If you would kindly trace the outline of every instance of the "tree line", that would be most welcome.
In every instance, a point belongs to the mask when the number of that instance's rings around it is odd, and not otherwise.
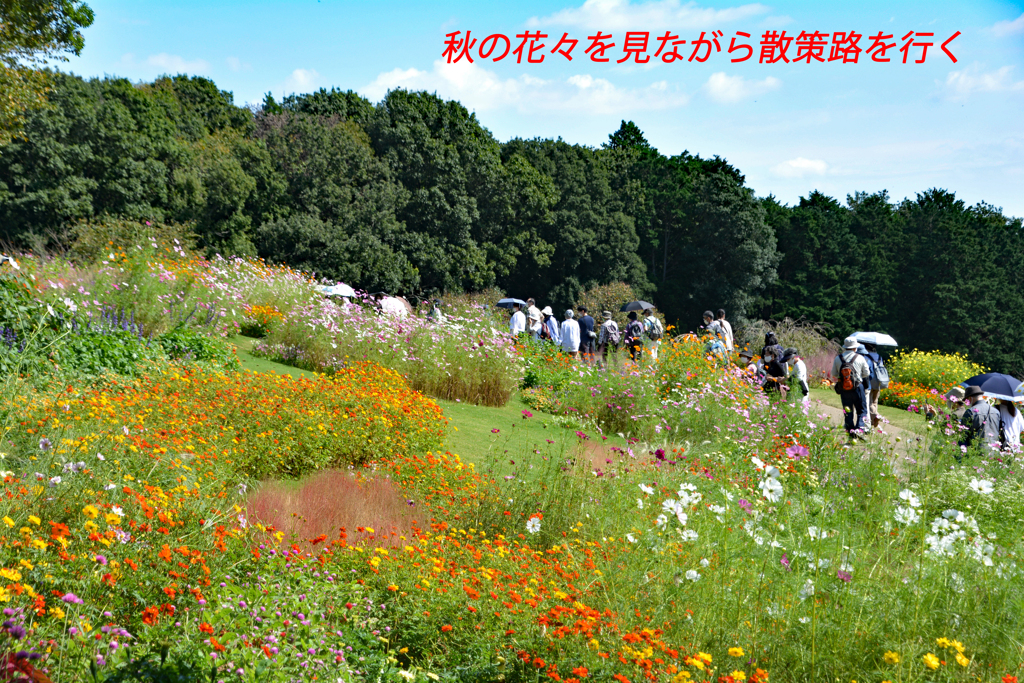
[[[565,308],[592,287],[623,281],[657,304],[668,320],[693,330],[705,309],[725,308],[733,319],[798,317],[831,324],[839,335],[867,327],[888,331],[907,346],[963,352],[995,369],[1024,375],[1024,232],[1020,221],[987,204],[968,206],[944,189],[931,189],[896,203],[884,192],[851,194],[844,203],[814,191],[793,207],[754,194],[740,171],[722,159],[684,153],[668,157],[652,147],[635,124],[625,121],[599,149],[550,139],[514,139],[501,143],[462,105],[425,92],[391,91],[376,105],[351,91],[332,89],[264,101],[258,108],[239,107],[209,79],[179,75],[136,84],[118,78],[90,79],[54,72],[47,106],[27,112],[21,135],[0,148],[0,240],[18,249],[65,247],[76,223],[111,217],[189,224],[207,252],[259,255],[363,288],[422,297],[491,287]]]

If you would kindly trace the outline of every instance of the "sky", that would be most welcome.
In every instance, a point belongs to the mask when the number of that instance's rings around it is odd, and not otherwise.
[[[852,193],[886,191],[896,201],[936,187],[953,191],[969,205],[985,201],[1012,216],[1024,216],[1024,2],[953,2],[942,0],[887,2],[685,2],[681,0],[528,0],[512,3],[451,2],[354,2],[350,0],[228,1],[88,0],[97,15],[82,53],[61,67],[83,76],[118,76],[141,82],[174,73],[206,76],[234,95],[236,104],[259,103],[268,91],[276,97],[333,87],[356,91],[376,103],[391,89],[425,90],[463,103],[497,139],[545,137],[599,147],[623,120],[633,120],[661,153],[724,157],[744,174],[754,192],[792,205],[815,189],[843,201]],[[786,62],[761,63],[764,34],[783,35],[791,39],[817,32],[828,35],[821,62],[796,61],[798,42],[789,43]],[[505,49],[502,41],[487,59],[484,39],[493,34],[507,35],[514,51],[526,31],[543,33],[533,57],[542,63],[527,63],[528,50],[493,61]],[[828,60],[836,32],[860,34],[858,63]],[[444,55],[448,33],[459,41],[469,32],[471,58],[448,63]],[[666,32],[686,42],[675,48],[682,58],[669,64],[653,55]],[[649,33],[648,50],[623,60],[626,32]],[[876,62],[866,53],[877,34],[890,35],[889,63]],[[611,35],[603,64],[585,52],[599,32]],[[567,59],[555,49],[563,35],[579,41]],[[953,59],[939,47],[959,31],[947,47]],[[695,47],[703,31],[708,43]],[[904,63],[903,44],[911,43]]]

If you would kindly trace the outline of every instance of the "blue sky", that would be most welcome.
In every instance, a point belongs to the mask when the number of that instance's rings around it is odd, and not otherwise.
[[[841,199],[854,192],[886,190],[897,200],[935,186],[952,190],[969,204],[986,201],[1015,216],[1024,216],[1024,2],[993,2],[685,2],[681,0],[532,0],[517,3],[293,1],[89,0],[98,18],[86,32],[86,50],[63,67],[84,76],[118,75],[139,82],[169,72],[208,75],[240,103],[261,101],[265,92],[282,94],[332,86],[356,90],[376,102],[391,88],[423,89],[463,102],[500,141],[515,137],[561,137],[570,142],[599,146],[623,119],[635,121],[658,150],[723,156],[742,171],[755,191],[793,204],[814,188]],[[891,63],[826,64],[758,64],[759,38],[766,30],[822,32],[857,31],[864,49],[878,31],[894,34]],[[514,57],[448,65],[441,59],[445,33],[470,30],[473,37],[539,30],[547,34],[544,64],[516,64]],[[626,31],[649,31],[653,39],[668,29],[687,42],[678,49],[687,58],[701,31],[722,31],[722,52],[699,62],[617,64]],[[925,64],[902,64],[901,39],[909,31],[935,33]],[[751,60],[733,65],[726,50],[737,30],[752,34],[755,52]],[[594,63],[583,53],[596,29],[612,34],[609,64]],[[571,62],[549,52],[564,32],[579,40]],[[959,30],[962,34],[949,45],[957,64],[939,50],[939,44]]]

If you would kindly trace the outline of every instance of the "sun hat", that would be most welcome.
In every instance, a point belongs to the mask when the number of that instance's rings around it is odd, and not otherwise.
[[[574,313],[571,309],[567,309],[564,315],[566,319],[570,319],[574,317]]]
[[[608,320],[612,319],[613,315],[611,311],[605,310],[602,314],[604,319]]]
[[[951,400],[962,401],[965,396],[965,389],[961,386],[958,385],[951,388],[945,395],[945,399]]]
[[[554,314],[550,306],[547,306],[541,310],[541,313],[546,316],[550,316]]]
[[[844,341],[843,348],[847,350],[856,350],[860,344],[856,338],[852,337],[847,337]]]
[[[964,397],[965,399],[983,395],[985,393],[980,387],[976,386],[968,386],[964,392]]]
[[[753,355],[750,351],[746,350],[742,350],[737,354],[741,357],[752,359]]]

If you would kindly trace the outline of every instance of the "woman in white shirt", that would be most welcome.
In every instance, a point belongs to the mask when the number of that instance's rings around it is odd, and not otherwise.
[[[1000,416],[1003,435],[1003,446],[1015,451],[1021,450],[1021,433],[1024,428],[1024,416],[1019,408],[1012,401],[1001,400],[998,406]]]

